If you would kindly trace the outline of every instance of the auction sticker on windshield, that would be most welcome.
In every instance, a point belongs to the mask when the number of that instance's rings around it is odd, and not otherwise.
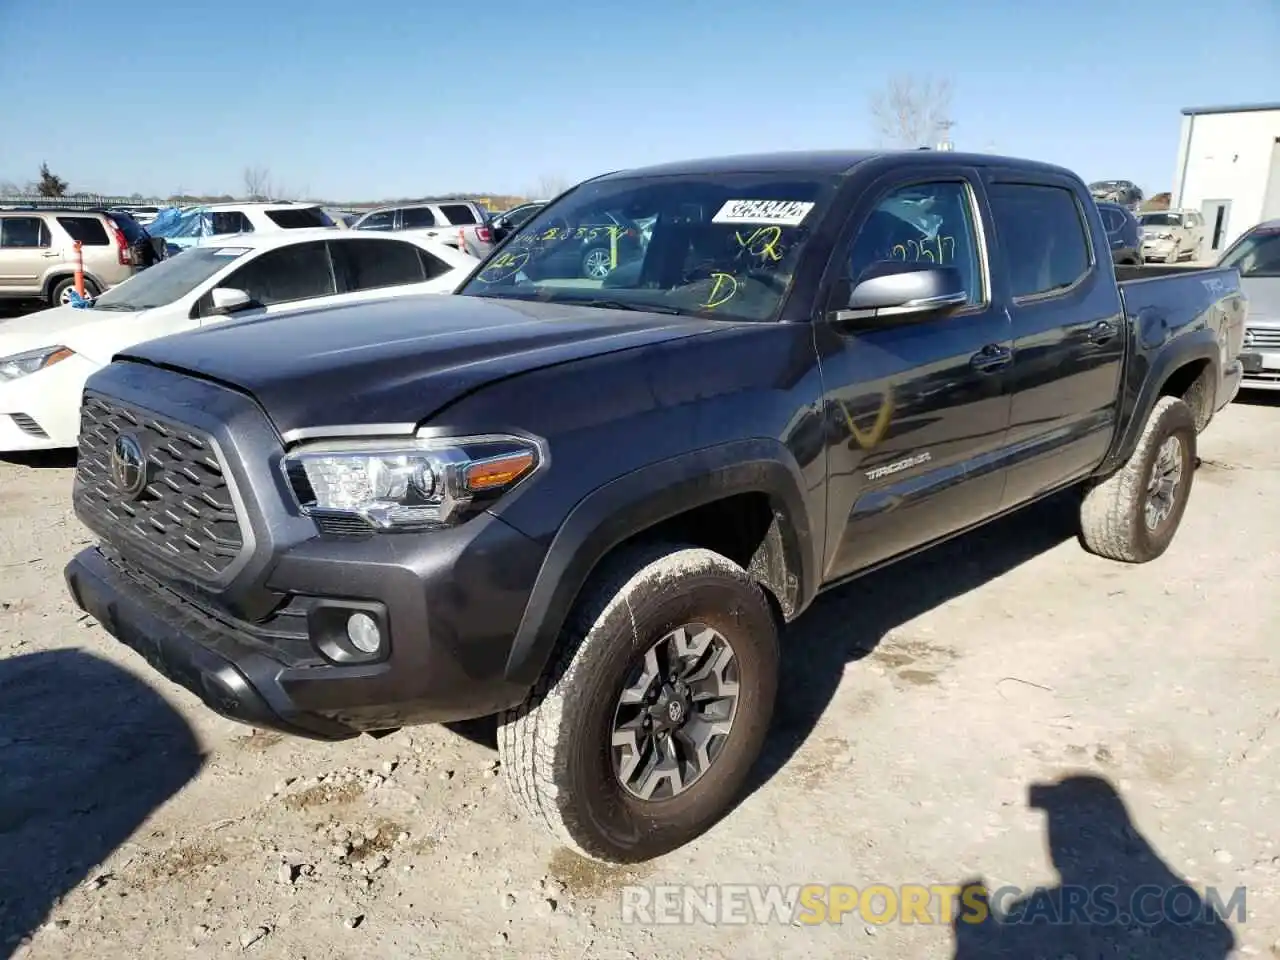
[[[815,206],[814,202],[740,199],[727,201],[712,219],[713,223],[744,224],[762,224],[782,226],[798,226]]]
[[[222,257],[238,257],[249,252],[251,248],[245,247],[222,247],[214,250],[212,255]]]

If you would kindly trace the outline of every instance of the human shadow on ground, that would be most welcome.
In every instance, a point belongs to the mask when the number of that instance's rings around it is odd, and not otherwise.
[[[749,781],[748,796],[775,776],[805,743],[836,694],[847,664],[869,656],[891,630],[953,599],[982,586],[1073,537],[1078,530],[1079,493],[1070,491],[1047,499],[824,594],[786,630],[780,640],[782,655],[780,682],[771,734]],[[906,655],[898,658],[906,666],[911,658]]]
[[[10,957],[21,942],[40,927],[59,900],[87,879],[108,888],[114,879],[97,871],[100,864],[156,810],[196,775],[204,763],[195,735],[182,717],[150,686],[114,664],[76,649],[62,649],[0,659],[0,881],[0,960]]]
[[[1235,938],[1222,913],[1244,910],[1244,899],[1233,900],[1233,891],[1223,890],[1202,897],[1168,866],[1132,823],[1121,797],[1105,778],[1079,774],[1051,784],[1032,785],[1029,804],[1046,812],[1048,851],[1061,880],[1058,886],[1021,895],[1012,888],[989,889],[980,877],[965,881],[952,913],[955,950],[952,960],[1027,960],[1034,957],[1121,958],[1128,960],[1225,960],[1235,946]]]

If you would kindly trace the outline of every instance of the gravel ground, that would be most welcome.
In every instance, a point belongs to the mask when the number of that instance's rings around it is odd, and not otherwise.
[[[138,959],[239,954],[312,960],[501,955],[589,958],[779,957],[991,957],[997,939],[1014,956],[1182,958],[1280,954],[1280,867],[1274,786],[1280,772],[1277,638],[1280,510],[1280,404],[1262,399],[1232,404],[1202,438],[1200,470],[1180,535],[1162,561],[1136,568],[1091,558],[1077,546],[1067,505],[1049,502],[826,597],[790,632],[777,726],[748,797],[707,837],[657,862],[627,870],[593,866],[557,848],[516,817],[498,775],[492,725],[416,729],[335,746],[295,740],[225,722],[162,678],[73,608],[60,578],[64,561],[90,538],[69,509],[70,464],[49,459],[0,465],[0,957]],[[979,878],[990,887],[1071,884],[1247,886],[1247,919],[1194,928],[1097,926],[952,929],[951,923],[875,924],[852,913],[842,925],[624,923],[622,888],[663,884],[952,884]]]

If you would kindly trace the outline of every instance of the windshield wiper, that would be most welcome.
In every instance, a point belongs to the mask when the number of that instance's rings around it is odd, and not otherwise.
[[[639,312],[649,312],[667,315],[685,315],[684,311],[670,306],[629,302],[607,299],[575,299],[562,301],[568,304],[590,306],[600,308]]]

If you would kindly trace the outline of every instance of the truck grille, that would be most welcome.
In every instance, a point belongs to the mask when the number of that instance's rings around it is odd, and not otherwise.
[[[79,502],[88,519],[109,539],[138,544],[182,570],[206,579],[222,573],[243,550],[243,535],[222,466],[208,438],[191,429],[97,395],[87,394],[83,403],[78,464]],[[134,498],[123,493],[117,484],[112,463],[116,440],[126,433],[137,441],[145,459],[145,486]]]
[[[1259,349],[1280,349],[1280,328],[1269,329],[1265,328],[1248,328],[1246,335],[1246,348]]]

